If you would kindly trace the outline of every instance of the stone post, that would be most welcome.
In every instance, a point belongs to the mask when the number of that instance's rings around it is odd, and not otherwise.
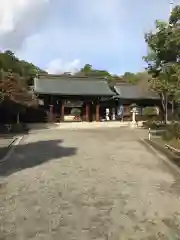
[[[136,121],[136,113],[134,109],[132,112],[132,122],[135,123]]]
[[[130,123],[131,128],[133,128],[137,127],[136,120],[136,110],[134,107],[131,112],[132,112],[132,118],[131,125]]]

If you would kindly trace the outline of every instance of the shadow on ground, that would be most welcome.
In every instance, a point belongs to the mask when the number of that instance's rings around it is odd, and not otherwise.
[[[55,160],[70,156],[75,155],[77,151],[77,148],[71,147],[65,147],[60,145],[64,141],[60,140],[50,140],[48,141],[42,141],[25,144],[19,145],[15,150],[14,154],[6,160],[4,162],[0,163],[0,176],[7,176],[24,169],[31,168],[37,166],[46,162]],[[1,152],[4,149],[0,149]]]
[[[7,153],[11,145],[16,138],[15,136],[5,135],[7,136],[1,136],[0,134],[0,161],[2,160]]]

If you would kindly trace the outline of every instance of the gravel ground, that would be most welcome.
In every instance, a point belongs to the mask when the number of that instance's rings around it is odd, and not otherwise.
[[[0,165],[0,176],[4,179],[0,187],[0,240],[90,240],[94,239],[99,240],[152,239],[179,239],[180,233],[180,200],[179,177],[138,140],[144,133],[137,130],[122,129],[80,130],[71,131],[67,130],[47,130],[26,136],[9,160]]]

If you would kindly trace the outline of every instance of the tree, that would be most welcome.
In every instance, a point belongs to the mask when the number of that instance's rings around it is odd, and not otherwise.
[[[116,75],[114,74],[110,74],[108,71],[99,69],[95,69],[89,64],[85,64],[85,65],[80,71],[75,74],[75,76],[81,77],[85,76],[87,77],[104,78],[108,80],[110,85],[113,86],[116,82],[120,82],[133,84],[137,84],[141,81],[148,78],[149,80],[150,76],[147,71],[141,72],[136,73],[126,72],[121,76]]]
[[[107,79],[110,82],[114,81],[121,80],[121,77],[119,76],[110,74],[108,71],[99,69],[95,69],[89,64],[85,64],[85,65],[80,71],[79,73],[78,71],[75,75],[80,77],[84,76],[88,77],[103,78]]]
[[[180,18],[180,7],[175,7],[173,10],[168,23],[160,21],[155,22],[156,31],[145,34],[145,40],[147,44],[149,49],[149,53],[144,58],[148,65],[148,70],[152,77],[151,82],[151,86],[155,91],[159,93],[162,101],[162,107],[164,114],[165,122],[167,122],[167,105],[170,100],[173,102],[177,93],[180,88],[180,83],[178,74],[180,54],[180,34],[177,30],[178,25],[179,25],[178,21]]]
[[[86,76],[95,77],[111,77],[111,76],[107,71],[103,70],[94,69],[93,70],[92,65],[88,64],[84,64],[86,65],[79,71],[82,73]]]
[[[46,73],[46,72],[34,65],[23,60],[20,60],[12,51],[8,50],[4,51],[6,52],[0,52],[0,69],[4,71],[5,72],[12,71],[12,72],[17,74],[23,78],[20,79],[29,84],[32,84],[32,80],[35,75],[36,75],[38,71],[41,75],[42,72],[43,74]]]
[[[46,74],[46,72],[31,63],[21,60],[10,50],[5,51],[0,53],[0,107],[5,108],[9,117],[8,121],[10,121],[12,115],[16,114],[17,118],[17,123],[19,123],[19,119],[20,114],[24,112],[26,108],[30,105],[36,105],[37,101],[34,95],[28,92],[28,86],[33,84],[34,76],[38,73],[36,72]]]
[[[10,111],[16,113],[17,117],[17,123],[19,123],[19,115],[25,110],[25,106],[28,106],[33,105],[36,103],[36,99],[33,99],[33,96],[29,93],[27,89],[20,84],[18,80],[18,76],[13,74],[12,71],[8,71],[10,72],[6,73],[0,83],[0,91],[3,97],[3,101],[4,99],[9,107],[7,111]]]
[[[83,73],[84,73],[85,76],[88,76],[92,70],[92,65],[88,64],[84,64],[86,65],[79,71]]]
[[[137,74],[129,72],[125,72],[123,76],[122,75],[122,80],[128,83],[136,84],[138,81],[138,79]]]

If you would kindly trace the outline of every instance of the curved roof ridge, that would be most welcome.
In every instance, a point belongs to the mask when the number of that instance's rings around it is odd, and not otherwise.
[[[51,80],[49,79],[55,80],[53,79],[66,80],[77,80],[84,81],[82,80],[89,81],[97,81],[101,80],[106,82],[108,80],[104,77],[93,77],[81,76],[65,75],[55,75],[47,74],[49,75],[44,74],[43,75],[39,75],[38,78],[39,79],[47,79]]]

